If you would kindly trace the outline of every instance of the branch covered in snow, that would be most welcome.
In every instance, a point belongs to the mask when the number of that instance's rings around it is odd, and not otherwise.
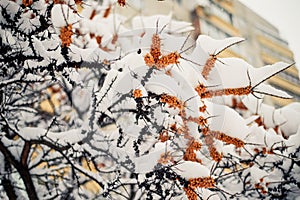
[[[219,58],[219,53],[245,40],[236,36],[219,41],[201,34],[196,41],[188,37],[193,29],[190,23],[172,19],[172,15],[136,16],[128,19],[114,11],[117,6],[123,9],[131,6],[131,2],[106,0],[101,2],[74,0],[25,0],[21,1],[0,1],[1,40],[0,74],[0,198],[5,199],[27,198],[32,199],[166,199],[179,198],[192,200],[197,199],[250,198],[291,198],[299,196],[300,103],[293,103],[282,108],[275,108],[264,103],[262,98],[266,95],[282,98],[292,98],[285,92],[265,84],[269,78],[292,66],[282,62],[256,69],[245,61],[238,58]],[[200,0],[193,3],[208,6]]]

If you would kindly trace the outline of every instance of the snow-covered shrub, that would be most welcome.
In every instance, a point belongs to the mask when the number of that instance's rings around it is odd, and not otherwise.
[[[0,2],[1,46],[0,93],[1,97],[0,186],[0,198],[5,199],[152,199],[183,199],[262,198],[292,198],[299,195],[300,105],[296,103],[277,109],[262,103],[263,95],[271,95],[283,98],[292,98],[287,94],[264,83],[275,74],[291,66],[282,62],[256,69],[239,58],[218,58],[219,53],[244,39],[235,37],[217,41],[201,34],[195,42],[187,36],[193,29],[190,23],[173,20],[170,16],[136,16],[129,20],[113,11],[116,6],[127,6],[125,1],[105,1],[101,4],[93,1],[69,0],[39,0],[5,1]]]

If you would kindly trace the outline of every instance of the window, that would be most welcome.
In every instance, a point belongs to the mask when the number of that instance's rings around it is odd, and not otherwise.
[[[261,45],[261,49],[262,53],[265,53],[273,57],[278,59],[279,60],[289,63],[293,63],[294,61],[289,58],[285,56],[284,56],[278,52],[271,49],[265,46]]]
[[[279,72],[278,76],[296,85],[300,86],[300,80],[296,77],[295,77],[288,73],[284,71],[280,73]]]
[[[286,47],[288,46],[288,45],[287,41],[286,41],[279,37],[280,36],[276,34],[278,33],[271,33],[271,31],[267,31],[263,28],[265,27],[257,27],[257,29],[256,30],[261,34],[267,37],[268,38],[269,38],[275,42],[280,44]]]
[[[230,24],[233,24],[233,17],[231,13],[230,13],[218,4],[217,5],[214,1],[210,1],[211,5],[210,3],[210,10],[211,14],[215,15],[219,17],[225,21]]]
[[[216,39],[222,39],[226,38],[231,37],[229,34],[223,31],[219,28],[216,26],[215,26],[208,21],[204,19],[200,19],[200,24],[201,34],[205,34],[210,36]]]

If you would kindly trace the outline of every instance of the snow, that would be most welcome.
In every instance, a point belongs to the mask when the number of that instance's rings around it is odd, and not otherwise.
[[[78,22],[79,18],[77,14],[73,12],[73,11],[68,5],[64,4],[55,4],[52,9],[51,11],[51,15],[52,19],[51,20],[55,28],[60,28],[66,26],[70,24],[74,24],[74,23]]]
[[[269,175],[269,173],[265,172],[267,171],[262,170],[257,167],[251,167],[250,170],[250,172],[254,182],[257,183],[259,183],[261,178],[263,178]]]
[[[43,138],[50,141],[54,141],[60,143],[61,145],[72,144],[77,143],[75,142],[80,142],[85,136],[86,135],[82,134],[81,129],[72,129],[67,131],[63,131],[58,133],[56,132],[52,132],[42,128],[34,127],[24,127],[19,130],[19,135],[26,140],[36,140],[43,139]]]
[[[251,76],[252,86],[254,87],[260,83],[261,82],[267,79],[275,74],[276,74],[292,66],[291,65],[291,64],[286,63],[282,62],[278,62],[276,63],[271,65],[267,65],[263,67],[257,68],[251,72]]]
[[[190,11],[194,9],[196,8],[194,7],[200,6],[204,7],[208,7],[210,4],[208,0],[192,0],[188,1],[183,1],[183,6]]]
[[[299,147],[300,143],[300,128],[298,128],[297,132],[289,137],[287,141],[286,140],[286,145],[292,147],[288,149],[289,154],[290,153],[294,151],[295,149]]]
[[[176,33],[182,33],[191,31],[194,29],[189,22],[185,22],[179,21],[172,19],[172,13],[168,14],[170,15],[164,15],[144,16],[137,16],[132,19],[132,29],[135,30],[139,30],[148,32],[149,30],[152,34],[155,33],[167,32]]]
[[[255,114],[259,114],[260,112],[260,107],[262,103],[263,99],[258,99],[254,96],[253,95],[249,95],[243,98],[242,99],[242,103],[248,108],[251,113]]]
[[[181,37],[168,34],[166,34],[162,33],[161,35],[160,33],[160,37],[162,41],[162,50],[164,53],[168,53],[178,51],[178,49],[180,54],[180,50],[185,50],[180,48],[185,44],[187,37]],[[173,41],[176,40],[176,43]],[[164,52],[165,51],[167,52]]]
[[[259,115],[253,115],[251,116],[246,119],[245,118],[245,122],[248,126],[249,125],[254,122],[254,121],[260,117]]]
[[[91,96],[89,91],[87,90],[89,89],[81,88],[78,87],[74,89],[72,93],[72,99],[74,99],[73,104],[76,107],[82,112],[86,111],[89,107],[90,101]]]
[[[246,141],[251,144],[254,144],[258,146],[265,145],[265,136],[266,132],[264,128],[261,125],[259,128],[257,124],[255,124],[250,127],[250,132],[246,137]],[[250,147],[253,148],[255,147]]]
[[[263,120],[263,121],[267,128],[274,127],[276,126],[274,119],[273,115],[274,117],[275,108],[269,105],[263,104],[261,106],[261,113]]]
[[[212,116],[209,120],[209,126],[211,130],[220,131],[232,137],[238,138],[242,140],[244,139],[246,135],[250,132],[249,128],[246,123],[244,119],[237,113],[232,109],[226,106],[217,104],[207,103],[207,109],[211,116]],[[231,125],[234,124],[234,126]]]
[[[241,42],[245,40],[244,38],[236,37],[232,37],[224,39],[219,40],[211,38],[210,36],[204,35],[199,35],[196,41],[197,44],[206,52],[210,55],[217,55],[221,53],[223,51],[231,46]]]
[[[218,194],[213,192],[208,189],[201,189],[200,193],[202,196],[203,200],[220,200],[220,196],[219,198]]]
[[[166,146],[168,146],[164,143],[157,143],[152,151],[145,155],[134,158],[133,160],[135,164],[135,169],[137,173],[144,173],[152,171],[156,165],[157,165],[158,161],[163,154],[166,153]]]
[[[217,89],[222,88],[236,88],[245,87],[249,85],[251,80],[249,80],[247,73],[248,71],[253,69],[253,68],[250,64],[243,60],[238,58],[221,58],[216,61],[215,66],[211,72],[210,71],[209,81],[209,85],[216,86],[215,88]],[[231,77],[235,77],[234,79]],[[252,77],[249,78],[252,79]]]
[[[2,42],[6,45],[11,44],[9,45],[13,45],[16,44],[16,40],[15,39],[10,32],[2,30],[0,30],[0,34],[2,39]]]
[[[275,144],[277,144],[283,141],[282,138],[283,137],[279,135],[273,130],[275,129],[269,129],[267,133],[266,134],[265,140],[264,140],[267,147],[271,147]]]
[[[290,136],[298,131],[300,126],[300,103],[298,102],[294,102],[280,109],[279,110],[279,111],[285,119],[285,120],[281,125],[280,127],[285,136]]]
[[[13,16],[15,16],[18,11],[20,6],[16,3],[11,1],[1,1],[0,3],[1,7],[5,8],[9,11],[10,17],[10,18],[8,19],[13,20]],[[0,15],[2,15],[0,19],[1,21],[5,19],[2,14]]]
[[[206,84],[207,86],[206,81],[202,76],[198,76],[196,75],[201,73],[200,68],[199,66],[195,66],[190,63],[189,61],[181,59],[179,65],[175,67],[171,68],[171,73],[173,78],[177,80],[184,78],[184,79],[190,86],[191,87],[195,88],[200,83]],[[189,77],[187,81],[185,78],[185,77]],[[200,58],[202,56],[196,56]],[[189,59],[188,56],[187,59]],[[185,85],[187,85],[186,83]]]
[[[174,171],[176,172],[182,177],[188,180],[189,179],[203,177],[209,177],[210,175],[210,170],[205,166],[200,164],[200,163],[189,161],[181,161],[181,162],[174,166]]]
[[[38,18],[39,17],[33,17],[35,18],[30,17],[35,14],[34,13],[33,11],[29,11],[27,12],[22,14],[22,20],[19,21],[18,28],[22,30],[24,30],[24,32],[29,33],[33,30],[37,29],[35,28],[39,26],[40,26],[40,22]]]
[[[275,88],[269,85],[261,84],[257,86],[256,86],[254,90],[253,91],[254,94],[260,96],[257,94],[264,94],[273,96],[281,98],[289,99],[294,98],[286,92],[283,91]]]

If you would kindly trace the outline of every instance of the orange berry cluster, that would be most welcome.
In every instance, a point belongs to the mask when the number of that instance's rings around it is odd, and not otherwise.
[[[75,4],[79,5],[82,4],[82,0],[75,0]]]
[[[148,53],[144,56],[144,60],[147,66],[148,65],[150,67],[154,66],[155,64],[155,62],[153,56],[149,53]]]
[[[237,108],[243,110],[248,110],[248,108],[244,105],[242,101],[237,102],[239,101],[235,98],[232,98],[232,106],[230,107],[235,108]]]
[[[206,91],[206,87],[202,84],[199,84],[195,89],[199,96],[201,97],[202,94]]]
[[[155,63],[159,60],[159,58],[161,55],[161,51],[160,46],[161,48],[161,42],[160,38],[158,34],[153,34],[152,38],[152,42],[150,50],[150,54],[151,54],[153,58]]]
[[[197,194],[194,190],[189,187],[184,187],[183,190],[185,191],[186,195],[189,200],[197,200],[198,199],[198,195]]]
[[[259,117],[255,120],[254,119],[255,124],[256,122],[258,126],[263,126],[265,130],[266,129],[267,129],[266,125],[264,123],[263,117],[261,116]],[[280,130],[280,125],[275,125],[277,126],[272,127],[275,132],[280,135],[282,135],[286,140],[287,138],[282,130]]]
[[[188,122],[188,120],[186,116],[187,115],[185,110],[184,103],[180,100],[174,96],[163,94],[160,99],[161,102],[164,103],[168,104],[169,109],[170,108],[179,109],[179,116],[181,117],[182,121],[183,122],[181,127],[179,128],[176,127],[176,125],[175,123],[172,127],[171,125],[171,131],[173,127],[175,129],[172,131],[176,131],[179,134],[184,134],[184,136],[186,139],[190,139],[194,138],[190,136],[189,133],[189,129],[187,124]]]
[[[30,6],[33,2],[33,0],[22,0],[22,4],[26,7]]]
[[[259,183],[257,183],[254,185],[255,189],[260,190],[261,193],[263,194],[267,194],[268,193],[266,189]]]
[[[242,147],[244,147],[244,142],[241,140],[240,139],[229,136],[221,132],[217,131],[209,131],[211,135],[217,139],[226,143],[227,144],[232,144],[236,146],[237,148]]]
[[[69,47],[72,42],[72,39],[71,38],[73,34],[72,27],[72,26],[70,23],[69,25],[62,27],[60,31],[60,36],[59,36],[62,42],[62,46],[65,47]]]
[[[286,139],[287,139],[283,133],[280,133],[279,129],[280,131],[279,127],[280,129],[279,125],[277,125],[272,129],[278,134],[282,134],[282,136]]]
[[[179,110],[183,110],[183,105],[182,101],[178,99],[174,96],[169,95],[165,94],[163,94],[160,99],[161,102],[164,103],[168,104],[169,106],[169,108],[175,108],[173,109],[178,108]]]
[[[263,118],[261,116],[257,118],[254,122],[256,122],[258,126],[264,126],[265,129],[264,121],[263,123]]]
[[[158,163],[165,165],[171,162],[172,163],[174,163],[174,159],[172,155],[171,156],[170,152],[165,153],[161,154],[160,159],[159,158]]]
[[[193,140],[189,143],[191,143],[186,150],[184,155],[183,159],[187,161],[191,161],[195,162],[202,163],[201,159],[198,159],[196,156],[195,150],[196,151],[197,151],[201,149],[202,144],[199,142],[195,140]]]
[[[102,37],[100,36],[96,36],[96,41],[98,44],[100,48],[101,46]]]
[[[167,75],[172,77],[172,73],[171,70],[168,70],[164,73]]]
[[[236,146],[236,148],[244,147],[245,143],[241,140],[227,135],[226,134],[219,131],[213,131],[208,128],[207,119],[202,116],[197,117],[199,118],[192,117],[188,117],[188,121],[190,121],[196,123],[200,126],[202,126],[202,132],[204,136],[205,142],[207,146],[211,156],[213,160],[217,162],[221,161],[222,157],[222,153],[219,153],[214,145],[214,139],[216,139],[226,143],[227,144],[232,144]],[[194,159],[192,152],[188,147],[185,157],[190,159]]]
[[[207,119],[202,116],[197,117],[199,118],[189,117],[188,120],[196,123],[201,126],[207,126]]]
[[[116,44],[117,41],[119,36],[117,35],[119,34],[114,34],[112,38],[111,44],[114,44],[112,45]]]
[[[225,95],[247,95],[251,93],[251,86],[246,86],[248,87],[234,88],[230,88],[224,89]]]
[[[150,50],[150,53],[148,53],[144,56],[144,60],[147,66],[148,65],[150,67],[154,66],[159,69],[162,69],[171,64],[178,64],[180,56],[178,52],[172,52],[167,55],[160,56],[162,55],[161,50],[161,40],[158,34],[153,34],[152,38],[152,42]]]
[[[105,10],[103,16],[103,18],[107,18],[109,16],[111,9],[111,5],[109,5]]]
[[[185,139],[191,140],[195,139],[191,136],[190,137],[189,130],[190,132],[188,125],[188,121],[186,111],[185,109],[182,109],[179,114],[181,118],[183,123],[182,124],[181,128],[177,131],[183,134]]]
[[[189,179],[189,187],[193,189],[200,188],[213,188],[215,185],[215,180],[211,177],[203,177],[205,178],[198,177],[200,178],[195,178]]]
[[[264,153],[264,155],[267,154],[274,154],[274,153],[273,149],[267,150],[267,148],[266,147],[262,147],[262,149],[260,150],[257,148],[255,148],[253,149],[256,154],[259,154],[261,151],[263,155]]]
[[[95,17],[97,13],[95,9],[93,9],[92,13],[90,15],[89,19],[91,20]]]
[[[106,46],[102,46],[102,39],[103,37],[98,35],[94,36],[96,35],[93,33],[91,33],[89,34],[91,39],[95,38],[98,45],[100,46],[98,47],[105,51],[110,51],[110,49]],[[114,35],[111,42],[113,44],[115,44],[118,38],[118,36],[116,35]]]
[[[91,33],[89,34],[91,39],[95,38],[97,43],[101,49],[102,36],[97,35],[96,37],[94,33]]]
[[[179,60],[180,56],[178,52],[173,52],[165,56],[162,56],[155,64],[155,65],[158,69],[162,69],[171,64],[177,64],[179,63],[178,58]]]
[[[215,96],[221,96],[225,94],[224,90],[218,90],[214,91],[206,91],[200,94],[199,96],[202,98],[211,98]]]
[[[177,132],[178,131],[176,123],[172,124],[170,127],[171,131]]]
[[[202,75],[207,81],[208,77],[208,76],[210,72],[214,66],[217,59],[218,58],[214,55],[211,55],[207,60],[205,64],[201,74],[202,74]]]
[[[208,106],[204,105],[200,107],[199,108],[200,113],[201,112],[205,112],[207,107]]]
[[[126,4],[126,0],[118,0],[118,2],[119,6],[120,6],[124,7]]]
[[[139,89],[135,89],[133,92],[134,99],[135,98],[141,98],[142,96],[142,91]]]
[[[165,130],[161,132],[159,136],[159,140],[162,142],[164,142],[170,139],[169,138],[168,132],[169,131]]]
[[[219,153],[214,145],[214,140],[212,135],[208,134],[209,135],[205,135],[205,140],[204,140],[206,145],[208,146],[208,151],[209,149],[210,155],[211,157],[214,161],[219,162],[221,161],[223,156],[222,153]]]
[[[180,62],[178,61],[180,58],[180,54],[177,52],[173,52],[169,53],[166,57],[167,57],[167,61],[166,64],[177,64]]]
[[[64,0],[53,0],[54,4],[65,4]]]
[[[197,200],[198,198],[198,196],[195,190],[197,189],[195,188],[213,188],[215,185],[215,181],[214,179],[210,177],[206,177],[202,178],[201,177],[199,178],[195,178],[189,179],[189,183],[188,186],[183,188],[189,200]]]
[[[217,90],[211,90],[200,93],[198,91],[199,96],[202,98],[211,98],[215,96],[232,95],[247,95],[251,93],[251,86],[246,86],[248,87],[234,88],[228,88]],[[197,92],[196,88],[195,89]]]

